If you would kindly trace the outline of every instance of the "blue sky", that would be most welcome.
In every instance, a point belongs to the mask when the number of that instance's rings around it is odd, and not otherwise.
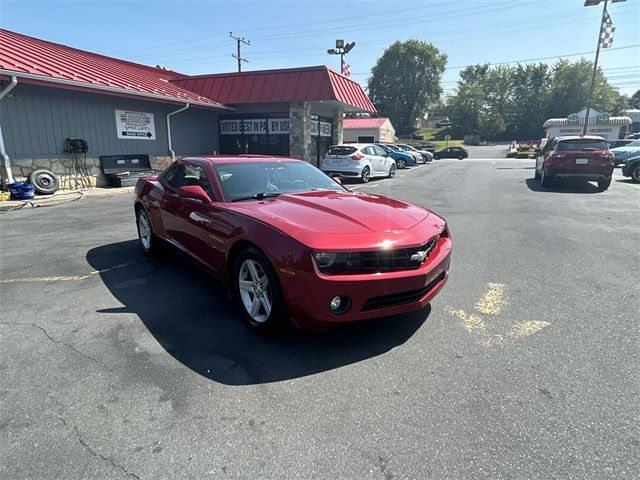
[[[242,55],[249,59],[243,70],[253,70],[325,64],[339,70],[339,57],[326,55],[326,50],[333,47],[336,37],[357,45],[348,56],[353,78],[365,85],[368,73],[385,48],[394,41],[415,38],[431,42],[448,56],[448,67],[443,78],[443,87],[447,92],[454,88],[461,66],[483,62],[493,63],[561,56],[595,50],[602,7],[583,7],[584,0],[477,0],[367,1],[281,0],[247,1],[241,0],[175,1],[65,1],[53,0],[41,2],[0,0],[0,25],[4,28],[75,47],[151,65],[159,64],[187,74],[201,74],[236,70],[236,61],[231,57],[236,45],[227,35],[231,31],[252,41],[250,46],[243,46]],[[609,5],[609,12],[616,26],[614,48],[601,51],[600,63],[611,83],[623,93],[630,94],[640,88],[640,0],[629,0]],[[593,53],[586,53],[584,58],[593,59]],[[565,57],[574,60],[580,59],[579,55]]]

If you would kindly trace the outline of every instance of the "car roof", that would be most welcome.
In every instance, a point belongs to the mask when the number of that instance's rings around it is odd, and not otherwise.
[[[302,162],[307,163],[302,160],[288,157],[275,156],[252,154],[244,154],[242,155],[214,155],[194,156],[184,157],[179,160],[183,161],[192,160],[197,160],[209,163],[213,165],[217,164],[240,163],[264,163],[277,161],[280,162],[284,161],[289,162]]]

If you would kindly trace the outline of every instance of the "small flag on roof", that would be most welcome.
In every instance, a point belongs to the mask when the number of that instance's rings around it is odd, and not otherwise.
[[[603,21],[600,34],[600,48],[607,48],[611,47],[614,38],[615,26],[612,21],[607,11],[605,9],[603,17]]]
[[[343,60],[341,64],[341,71],[342,75],[347,76],[345,77],[350,77],[350,65]]]

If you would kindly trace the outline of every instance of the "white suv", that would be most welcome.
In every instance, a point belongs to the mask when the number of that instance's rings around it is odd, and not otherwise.
[[[392,177],[396,174],[396,165],[394,160],[381,148],[375,145],[354,143],[331,146],[324,157],[320,162],[320,169],[324,172],[330,175],[338,175],[342,177],[359,177],[363,183],[367,183],[371,177],[379,176]]]

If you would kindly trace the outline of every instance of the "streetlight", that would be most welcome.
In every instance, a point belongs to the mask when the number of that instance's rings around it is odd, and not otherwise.
[[[329,49],[327,51],[328,54],[333,55],[340,55],[341,65],[341,73],[344,74],[344,55],[349,53],[355,46],[356,44],[355,42],[351,42],[345,45],[344,40],[340,39],[336,39],[335,48]]]
[[[593,69],[590,90],[586,110],[585,121],[582,134],[586,135],[587,131],[594,87],[600,50],[603,38],[603,33],[608,15],[607,12],[607,5],[609,0],[604,0],[603,10],[600,28],[598,37],[597,46]],[[603,0],[585,0],[584,6],[598,6]],[[627,0],[611,0],[612,3],[616,3],[625,1]]]

